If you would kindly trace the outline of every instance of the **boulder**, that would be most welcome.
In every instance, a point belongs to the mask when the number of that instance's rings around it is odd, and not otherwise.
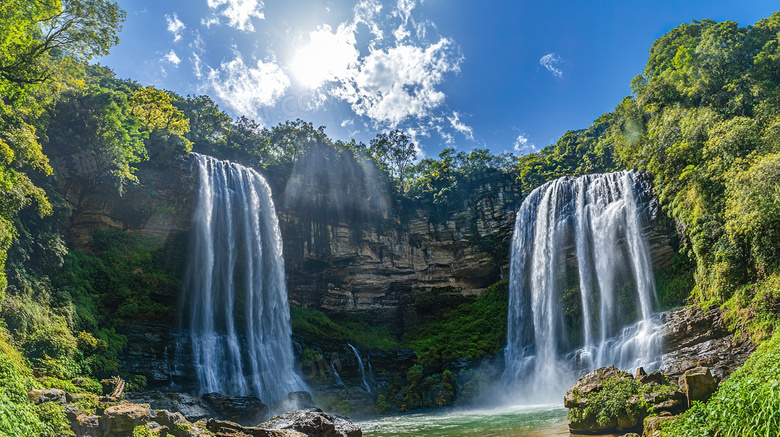
[[[707,401],[713,393],[717,390],[718,384],[718,380],[712,376],[709,368],[703,367],[699,367],[686,371],[679,379],[679,386],[684,392],[688,400],[688,408],[690,408],[693,401]]]
[[[217,434],[217,436],[233,436],[270,437],[307,437],[307,435],[294,430],[275,430],[258,427],[245,427],[233,422],[222,420],[208,419],[206,426],[207,430]]]
[[[155,410],[166,410],[172,412],[180,412],[189,422],[195,422],[212,416],[212,412],[204,405],[199,398],[185,393],[154,391],[136,393],[128,393],[126,397],[129,400],[140,403],[148,403]]]
[[[27,395],[30,401],[37,405],[47,402],[56,402],[61,405],[65,405],[67,402],[66,392],[58,389],[51,388],[49,389],[37,389],[29,391]]]
[[[260,425],[264,428],[280,430],[294,430],[311,437],[362,437],[362,432],[359,427],[346,419],[329,415],[316,408],[311,409],[299,410],[281,414]]]
[[[75,419],[70,421],[70,428],[77,437],[98,437],[103,435],[99,433],[100,427],[100,421],[98,416],[94,415],[86,416],[88,415],[80,414]]]
[[[608,366],[597,369],[581,377],[567,392],[564,398],[564,406],[567,408],[577,408],[584,407],[587,395],[601,390],[603,382],[616,377],[632,379],[632,376],[627,372],[620,370],[613,366]]]
[[[104,436],[119,437],[131,437],[135,426],[144,425],[151,419],[152,411],[148,404],[138,404],[124,401],[118,405],[107,408],[103,413],[99,420],[100,434]]]
[[[569,429],[572,434],[613,434],[625,432],[638,432],[642,430],[643,422],[652,410],[664,416],[670,416],[686,409],[688,404],[686,394],[672,384],[666,382],[667,376],[660,372],[646,373],[641,367],[636,373],[635,381],[641,384],[631,397],[625,398],[625,403],[612,417],[604,418],[599,423],[597,412],[587,410],[588,402],[604,388],[603,384],[608,380],[629,380],[633,379],[629,374],[612,367],[605,367],[594,371],[582,377],[567,393],[565,399],[565,406],[571,409],[569,416]],[[623,385],[627,388],[637,384],[632,381],[624,381],[632,383]],[[618,396],[608,402],[616,402],[622,396]]]
[[[190,422],[186,419],[182,413],[176,412],[171,412],[167,410],[154,410],[154,421],[170,429],[174,429],[174,425],[181,424],[189,424]]]
[[[217,418],[236,422],[242,425],[251,426],[258,424],[269,417],[269,407],[258,398],[249,396],[226,395],[219,393],[208,393],[201,397],[203,403],[212,409],[216,413]]]
[[[659,385],[666,384],[666,377],[661,371],[657,371],[649,374],[645,374],[637,377],[638,378],[634,378],[641,383],[646,384],[657,384]]]

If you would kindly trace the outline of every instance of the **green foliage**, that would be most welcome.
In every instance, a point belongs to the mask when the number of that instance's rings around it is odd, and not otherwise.
[[[674,254],[671,260],[671,264],[668,268],[656,273],[656,289],[662,308],[666,309],[670,309],[684,305],[695,285],[694,274],[695,268],[695,264],[686,253],[681,251]]]
[[[522,185],[523,193],[528,194],[534,189],[547,182],[563,176],[575,176],[612,171],[619,168],[614,158],[614,144],[624,140],[632,135],[629,130],[635,127],[632,120],[615,113],[601,115],[588,129],[575,131],[568,131],[553,145],[545,147],[541,151],[523,156],[518,159],[516,168]]]
[[[664,435],[680,437],[719,436],[727,437],[748,436],[769,436],[780,435],[780,383],[777,378],[780,368],[780,331],[776,331],[770,340],[762,344],[746,363],[721,384],[718,390],[706,404],[698,402],[689,410],[679,416],[672,426],[664,429]]]
[[[157,162],[168,162],[177,156],[187,154],[192,151],[192,142],[183,136],[190,131],[190,122],[180,110],[174,106],[172,94],[164,91],[157,90],[152,86],[135,90],[130,99],[130,114],[139,121],[144,131],[151,135],[146,142],[146,148],[149,152],[150,158]]]
[[[67,420],[59,407],[50,403],[36,406],[31,403],[27,396],[27,391],[41,387],[34,377],[27,361],[12,345],[10,337],[4,327],[0,327],[0,435],[7,436],[56,436],[62,434],[62,426]]]
[[[132,433],[132,437],[152,437],[156,435],[156,434],[151,431],[147,425],[139,425],[134,428]]]
[[[38,140],[40,115],[47,99],[40,85],[52,76],[51,54],[68,55],[81,59],[88,59],[95,55],[105,55],[118,40],[116,35],[125,16],[113,0],[47,0],[31,2],[22,0],[7,0],[0,5],[0,193],[3,199],[0,203],[0,299],[6,285],[4,267],[6,252],[17,235],[13,222],[17,212],[35,203],[41,216],[51,213],[51,207],[42,189],[33,183],[28,172],[40,172],[49,176],[52,170]],[[35,93],[35,99],[29,97]]]
[[[408,135],[401,130],[398,129],[388,132],[379,133],[375,139],[371,140],[370,145],[369,152],[374,159],[381,167],[389,169],[391,173],[398,178],[401,193],[405,192],[404,178],[406,173],[406,169],[412,164],[417,155],[417,150],[415,145],[411,140]]]
[[[334,321],[326,313],[314,308],[302,307],[295,305],[291,305],[291,322],[293,333],[314,338],[328,338],[350,340],[365,348],[375,348],[387,350],[399,347],[399,342],[392,334],[388,326],[384,325],[378,325],[371,323],[368,317],[341,317]]]
[[[475,190],[483,187],[486,181],[513,183],[516,177],[514,166],[515,159],[513,155],[507,153],[498,155],[491,154],[488,149],[475,149],[469,153],[461,152],[455,153],[455,149],[445,149],[439,154],[438,159],[423,159],[417,164],[409,167],[407,172],[409,180],[406,192],[407,197],[423,204],[435,207],[434,212],[442,219],[450,209],[469,207],[463,202],[473,199]]]
[[[635,142],[617,142],[614,150],[623,164],[652,172],[655,178],[657,193],[665,212],[677,222],[685,237],[683,248],[695,264],[696,295],[692,299],[701,302],[727,302],[740,287],[762,279],[777,270],[778,240],[775,200],[777,157],[776,125],[778,89],[775,75],[766,69],[766,62],[776,55],[780,12],[752,27],[740,28],[733,22],[717,23],[711,20],[682,25],[655,42],[643,78],[635,80],[635,95],[614,112],[620,117],[642,120],[642,128]]]
[[[141,391],[146,388],[147,382],[147,378],[142,375],[133,375],[126,381],[126,391],[130,392],[137,391]]]
[[[649,408],[647,401],[642,395],[646,394],[657,393],[661,396],[671,394],[675,389],[670,386],[653,384],[643,384],[629,377],[625,378],[617,376],[604,382],[602,389],[589,395],[584,408],[573,408],[569,410],[569,419],[580,423],[593,421],[602,426],[607,426],[619,418],[638,417],[647,412]],[[631,397],[635,397],[633,402],[628,402]]]
[[[71,90],[63,94],[51,112],[46,134],[48,140],[44,148],[47,154],[61,159],[63,163],[58,170],[62,177],[79,177],[93,183],[111,181],[122,194],[128,182],[137,182],[132,165],[146,159],[147,153],[138,121],[130,113],[130,107],[125,93],[95,86],[90,86],[85,91]],[[79,155],[78,166],[71,158]],[[69,168],[66,164],[73,164],[75,168]]]
[[[53,52],[66,53],[80,59],[87,60],[95,56],[107,55],[110,48],[118,43],[117,35],[121,29],[121,23],[125,18],[125,14],[113,0],[46,0],[31,2],[23,0],[7,0],[0,7],[0,95],[14,94],[13,87],[19,88],[25,85],[40,83],[50,78],[51,73],[47,64],[48,55]]]
[[[415,310],[420,321],[408,327],[403,339],[404,346],[413,348],[421,364],[438,364],[450,360],[464,358],[480,358],[498,351],[505,345],[508,297],[508,282],[504,281],[490,286],[483,295],[477,298],[467,298],[440,293],[421,294],[415,298]]]

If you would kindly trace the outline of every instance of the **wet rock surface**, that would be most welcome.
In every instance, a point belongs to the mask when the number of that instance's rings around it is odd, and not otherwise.
[[[212,409],[215,413],[217,418],[231,421],[250,426],[261,422],[269,417],[269,407],[258,398],[249,396],[226,395],[219,393],[206,393],[201,398],[203,403]]]
[[[305,437],[308,435],[292,430],[275,430],[258,427],[252,427],[244,426],[228,421],[209,419],[206,424],[207,429],[218,436],[243,437],[243,436],[260,437]]]
[[[261,427],[270,429],[281,430],[292,430],[297,431],[307,436],[318,437],[362,437],[362,432],[358,426],[343,418],[336,416],[332,416],[316,408],[311,409],[299,410],[286,413],[272,418],[268,421],[261,424]]]

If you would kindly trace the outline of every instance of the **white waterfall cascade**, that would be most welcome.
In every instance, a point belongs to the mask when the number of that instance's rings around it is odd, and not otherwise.
[[[657,300],[650,256],[643,230],[646,191],[637,172],[633,171],[557,179],[532,191],[522,204],[517,214],[511,252],[509,308],[505,370],[501,382],[526,402],[558,401],[579,374],[608,365],[631,371],[640,366],[652,371],[660,367],[663,325],[652,309]],[[562,303],[566,298],[579,300],[581,309],[572,315]],[[566,332],[566,317],[579,322],[580,332]],[[572,289],[571,283],[578,283],[579,297],[563,296],[564,288]],[[566,277],[568,259],[568,272],[576,271],[576,277]],[[576,259],[576,265],[571,265],[572,253]]]
[[[356,348],[352,345],[348,343],[347,344],[352,350],[358,361],[360,368],[363,383],[368,393],[372,393],[369,385],[366,379],[365,371],[363,362]]]
[[[193,226],[194,236],[184,281],[185,305],[189,305],[189,323],[194,363],[201,393],[216,392],[233,395],[253,395],[268,403],[274,402],[294,391],[306,390],[306,386],[295,371],[291,335],[290,314],[285,279],[280,230],[270,188],[264,178],[255,171],[237,164],[194,153],[199,173],[199,191]]]

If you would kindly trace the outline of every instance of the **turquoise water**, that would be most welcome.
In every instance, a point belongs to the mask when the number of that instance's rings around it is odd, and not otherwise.
[[[471,409],[458,409],[438,410],[380,418],[359,422],[365,437],[398,437],[403,436],[450,437],[525,436],[529,437],[554,436],[569,436],[566,418],[566,409],[560,404],[552,405],[520,406],[481,410]]]

